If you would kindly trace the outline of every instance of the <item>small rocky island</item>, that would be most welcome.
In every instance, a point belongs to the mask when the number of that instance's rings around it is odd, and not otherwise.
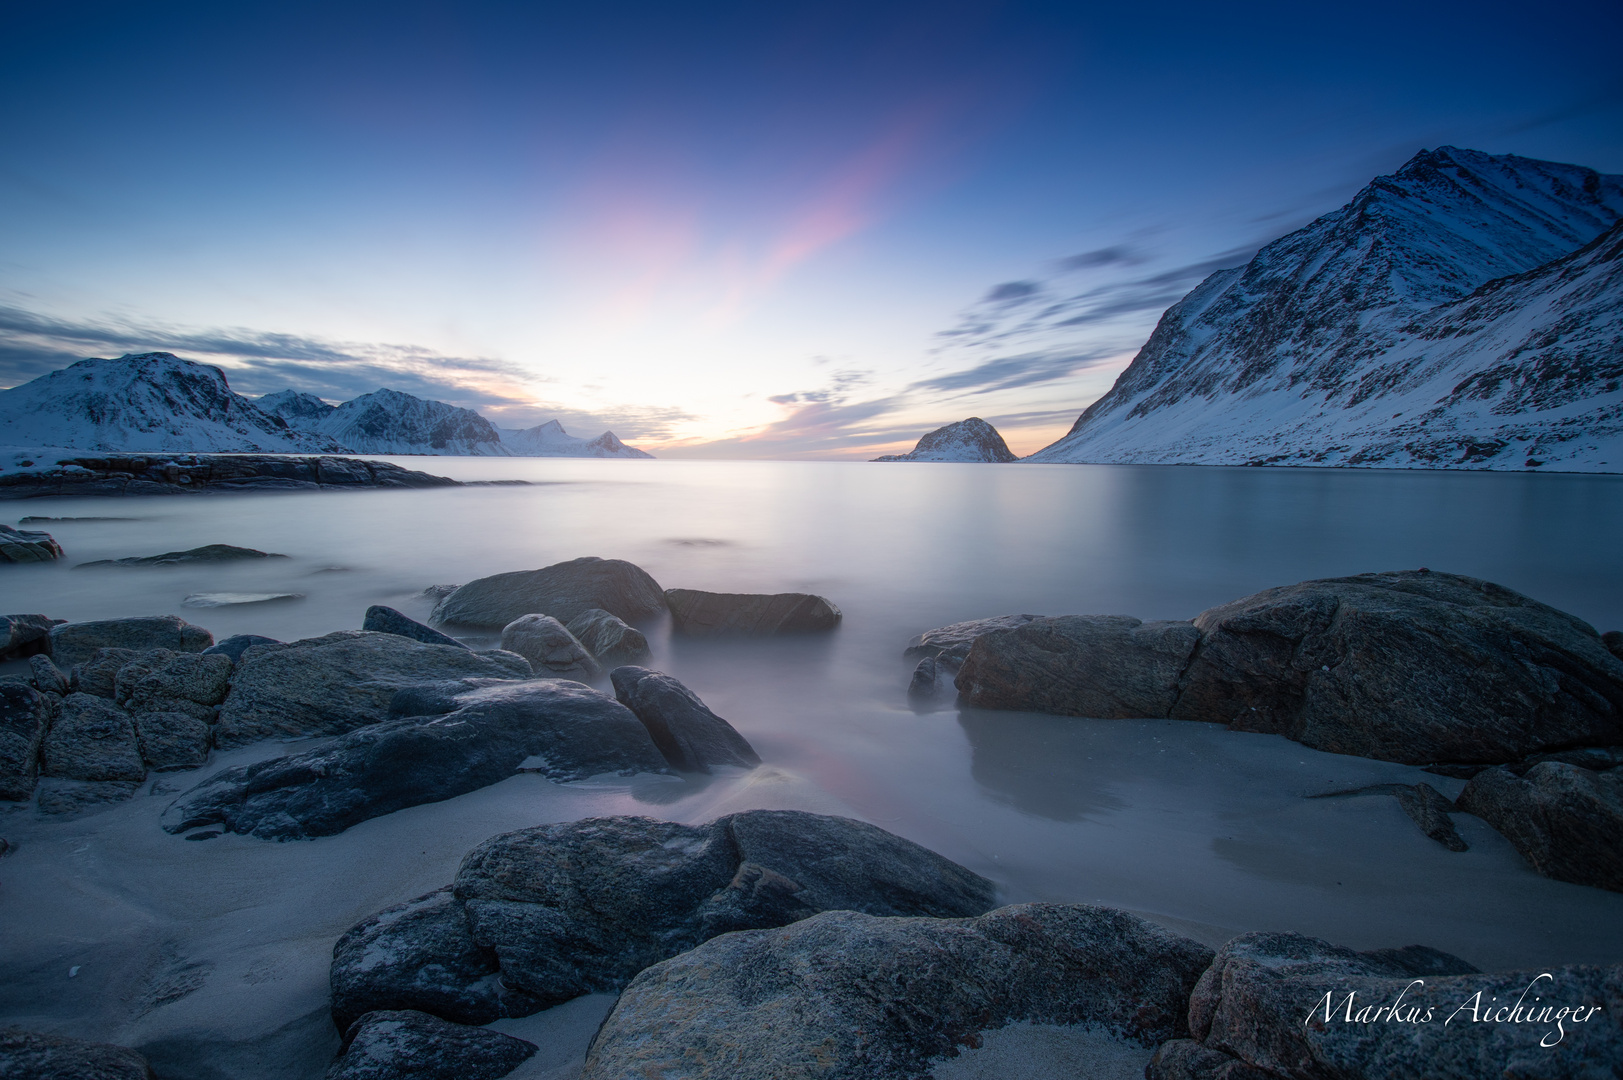
[[[993,425],[978,417],[972,417],[931,431],[920,438],[913,451],[898,455],[884,455],[871,460],[879,462],[915,461],[920,462],[968,462],[1007,463],[1019,460]]]

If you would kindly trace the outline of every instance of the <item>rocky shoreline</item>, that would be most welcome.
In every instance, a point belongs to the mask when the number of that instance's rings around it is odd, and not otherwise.
[[[112,454],[62,458],[50,467],[25,469],[0,475],[0,500],[54,497],[192,494],[197,492],[354,490],[372,488],[419,488],[461,486],[459,481],[404,468],[390,463],[327,455],[303,456],[253,454]]]

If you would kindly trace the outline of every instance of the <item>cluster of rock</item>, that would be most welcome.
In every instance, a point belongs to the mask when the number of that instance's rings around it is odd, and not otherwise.
[[[384,462],[332,456],[299,457],[244,454],[95,455],[60,459],[54,467],[0,474],[0,500],[58,496],[183,494],[204,491],[271,491],[350,490],[366,488],[418,488],[458,486],[460,482]]]
[[[63,556],[63,550],[54,538],[44,532],[19,530],[0,523],[0,563],[28,563],[53,561]]]
[[[1623,634],[1600,634],[1576,617],[1490,582],[1421,569],[1314,581],[1269,590],[1205,611],[1190,621],[1143,622],[1130,616],[1005,616],[938,628],[913,639],[907,655],[921,657],[909,690],[916,701],[930,701],[950,678],[962,704],[1101,718],[1164,718],[1221,723],[1235,730],[1279,734],[1316,749],[1422,766],[1471,781],[1453,809],[1478,814],[1500,829],[1543,874],[1623,892],[1623,853],[1614,840],[1623,828]],[[1403,803],[1428,834],[1452,846],[1436,817],[1440,794],[1433,800],[1417,793]]]

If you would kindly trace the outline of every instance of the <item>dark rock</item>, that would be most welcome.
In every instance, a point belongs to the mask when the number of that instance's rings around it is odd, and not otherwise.
[[[298,593],[203,592],[188,594],[181,602],[182,606],[193,608],[216,608],[291,601],[305,598],[305,594]]]
[[[154,650],[135,656],[115,676],[114,701],[133,714],[154,712],[186,714],[206,723],[212,722],[230,687],[233,664],[228,656]]]
[[[333,835],[362,821],[414,805],[444,800],[504,780],[523,767],[558,781],[578,780],[603,773],[665,772],[666,765],[643,727],[624,706],[582,684],[559,680],[496,685],[470,691],[457,699],[458,709],[441,715],[397,718],[355,729],[316,750],[225,770],[184,794],[163,813],[162,826],[171,833],[218,823],[233,832],[280,840]],[[451,655],[472,656],[465,651],[415,643],[389,635],[372,635]]]
[[[134,715],[141,757],[152,770],[161,771],[196,768],[206,762],[212,740],[212,728],[205,722],[182,712],[145,712]]]
[[[1601,634],[1601,640],[1604,646],[1616,657],[1623,660],[1623,631],[1613,630]]]
[[[10,564],[48,562],[62,557],[63,551],[59,544],[47,533],[34,531],[21,531],[0,523],[0,564]]]
[[[1523,775],[1534,765],[1542,761],[1551,761],[1574,765],[1594,771],[1601,772],[1623,765],[1623,746],[1600,746],[1569,749],[1532,755],[1522,762],[1506,766],[1518,775]]]
[[[176,565],[201,562],[216,562],[271,558],[288,558],[284,555],[224,544],[212,544],[182,551],[168,552],[152,556],[99,560],[78,564],[75,569],[110,566],[157,566]]]
[[[975,639],[984,633],[999,629],[1011,629],[1033,621],[1040,617],[1027,614],[1012,614],[956,623],[926,631],[911,640],[904,652],[906,658],[950,656],[961,662],[968,654]]]
[[[34,687],[44,693],[66,696],[70,692],[68,679],[45,654],[36,654],[29,657],[30,681]]]
[[[63,699],[41,747],[41,775],[82,781],[139,781],[145,778],[146,771],[140,752],[135,727],[128,713],[102,698],[82,693],[74,693]]]
[[[395,634],[429,644],[449,645],[463,648],[467,646],[453,638],[411,619],[395,609],[380,605],[373,605],[366,610],[362,630]]]
[[[1455,829],[1450,816],[1456,810],[1456,806],[1428,784],[1407,785],[1393,783],[1372,785],[1354,789],[1308,796],[1312,798],[1329,798],[1383,794],[1394,795],[1405,812],[1427,836],[1453,851],[1460,852],[1468,850],[1468,846]]]
[[[652,657],[645,635],[611,613],[600,609],[590,609],[578,615],[567,623],[566,628],[605,668],[644,664]]]
[[[659,614],[666,605],[658,584],[641,568],[622,560],[585,557],[531,571],[511,572],[480,578],[461,587],[438,602],[429,621],[497,629],[526,614],[544,614],[566,622],[593,608],[605,610],[630,623]]]
[[[326,1080],[493,1080],[507,1075],[538,1051],[536,1045],[495,1031],[450,1022],[416,1011],[374,1011],[361,1016],[346,1034],[343,1053],[326,1074]]]
[[[58,496],[135,495],[174,495],[213,491],[301,491],[460,486],[459,482],[383,462],[325,455],[306,457],[234,454],[141,455],[120,454],[63,459],[50,471],[0,474],[0,500]]]
[[[48,651],[51,628],[61,621],[37,614],[13,614],[0,617],[0,659],[25,656]]]
[[[255,645],[266,644],[283,644],[277,639],[255,634],[241,634],[231,636],[202,651],[204,655],[224,655],[236,663],[247,649]]]
[[[428,897],[375,916],[346,935],[335,952],[333,983],[340,1025],[366,1009],[413,1007],[474,1024],[531,1012],[592,991],[615,990],[646,966],[728,931],[783,925],[827,909],[854,909],[878,915],[964,916],[984,912],[996,901],[992,883],[916,844],[861,822],[790,811],[751,811],[696,827],[629,816],[548,824],[492,838],[468,854],[458,873],[451,901]]]
[[[144,1057],[135,1051],[124,1047],[27,1032],[14,1028],[0,1029],[0,1076],[10,1080],[154,1080],[154,1075]]]
[[[119,648],[98,648],[89,659],[73,666],[69,673],[70,691],[80,693],[86,693],[112,700],[116,695],[116,680],[118,671],[143,653],[135,649]],[[164,650],[168,655],[173,655],[172,651]]]
[[[1469,781],[1456,803],[1460,810],[1480,816],[1502,833],[1541,874],[1561,880],[1623,892],[1623,782],[1623,767],[1597,773],[1571,764],[1549,761],[1535,764],[1521,777],[1503,766],[1484,770]]]
[[[634,666],[615,668],[610,677],[617,699],[629,708],[646,727],[655,744],[673,768],[686,772],[709,773],[712,766],[733,766],[753,768],[762,762],[747,740],[725,720],[714,713],[683,684],[669,675]]]
[[[164,615],[60,624],[52,629],[50,654],[59,668],[68,669],[91,658],[98,648],[126,648],[135,650],[166,649],[178,652],[200,652],[214,643],[210,632],[172,615]]]
[[[28,686],[20,683],[0,683],[0,799],[25,800],[32,796],[39,770],[40,749],[51,720],[52,706],[47,696]]]
[[[465,648],[423,643],[398,635],[364,631],[340,631],[326,636],[277,645],[256,645],[241,657],[218,717],[216,744],[225,749],[264,739],[339,734],[385,719],[390,702],[398,688],[440,678],[475,677],[503,678],[530,677],[528,666],[476,655]]]
[[[527,614],[512,621],[503,628],[500,642],[501,648],[524,657],[538,676],[589,681],[601,678],[603,668],[557,619],[547,615]]]
[[[1177,699],[1178,681],[1200,639],[1200,632],[1188,622],[1144,622],[1127,616],[1065,616],[1037,619],[1011,628],[990,630],[977,636],[954,682],[965,702],[979,707],[1023,710],[1109,719],[1166,717]]]
[[[47,777],[40,781],[36,798],[36,807],[40,816],[75,817],[97,812],[133,798],[141,785],[139,781],[85,781]]]
[[[930,702],[941,696],[941,681],[946,672],[934,656],[926,656],[918,662],[909,683],[908,694],[909,699],[915,702]]]
[[[1149,1048],[1186,1032],[1185,1013],[1191,988],[1212,957],[1211,950],[1120,910],[1079,905],[1029,904],[1006,907],[974,919],[878,918],[851,911],[828,911],[788,927],[726,935],[645,970],[628,985],[589,1049],[581,1080],[613,1080],[633,1076],[722,1080],[802,1075],[837,1080],[911,1080],[929,1075],[932,1060],[957,1055],[960,1046],[979,1046],[981,1032],[1023,1021],[1053,1025],[1096,1024],[1123,1040]]]
[[[840,622],[841,612],[827,599],[817,595],[798,593],[764,594],[733,594],[684,589],[673,589],[665,591],[665,600],[672,613],[674,631],[688,636],[739,635],[759,636],[787,633],[832,631]]]

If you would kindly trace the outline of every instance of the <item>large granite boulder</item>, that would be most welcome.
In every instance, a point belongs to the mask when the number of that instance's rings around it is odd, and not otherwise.
[[[996,903],[993,883],[926,849],[868,824],[793,811],[749,811],[696,827],[630,816],[543,825],[495,837],[465,857],[451,893],[432,894],[372,917],[345,934],[335,947],[332,980],[335,1019],[341,1028],[371,1008],[417,1008],[463,1022],[483,1024],[502,1016],[526,1014],[589,992],[617,989],[643,968],[728,931],[784,925],[826,910],[847,909],[878,915],[949,917],[982,914]]]
[[[131,662],[149,652],[161,652],[166,655],[176,655],[170,650],[139,650],[124,648],[98,648],[85,660],[72,666],[69,672],[70,692],[84,693],[112,700],[116,698],[116,684],[118,672]]]
[[[1577,1078],[1608,1075],[1623,1058],[1623,1024],[1616,1005],[1623,996],[1623,967],[1579,967],[1482,974],[1456,958],[1420,947],[1360,953],[1296,934],[1252,933],[1226,943],[1190,997],[1190,1040],[1163,1044],[1145,1074],[1152,1080],[1250,1080],[1254,1077],[1290,1077],[1305,1080],[1373,1080],[1396,1077],[1446,1076],[1463,1080],[1501,1080],[1505,1077]]]
[[[59,544],[48,533],[33,531],[21,531],[0,523],[0,563],[29,563],[48,562],[62,557],[63,551]]]
[[[50,654],[59,667],[66,670],[91,658],[98,648],[125,648],[135,650],[167,649],[177,652],[200,652],[214,643],[209,631],[171,615],[63,623],[52,628],[50,635],[51,641]]]
[[[63,699],[41,746],[41,775],[83,781],[138,781],[144,779],[146,770],[140,751],[136,729],[130,715],[105,699],[76,692]]]
[[[495,1031],[453,1023],[417,1011],[375,1011],[360,1017],[346,1034],[342,1053],[325,1076],[327,1080],[498,1080],[537,1053],[537,1045]]]
[[[393,694],[402,687],[430,680],[468,677],[527,678],[532,674],[521,659],[477,655],[464,648],[424,643],[394,634],[365,631],[340,631],[325,636],[278,645],[257,645],[241,655],[228,695],[219,710],[215,744],[228,749],[264,739],[335,735],[386,719]]]
[[[588,682],[601,678],[603,668],[577,639],[556,619],[548,615],[526,614],[509,623],[502,629],[500,648],[524,657],[537,675]]]
[[[143,1055],[125,1047],[28,1032],[14,1028],[0,1029],[0,1076],[10,1080],[154,1080],[154,1075]]]
[[[285,555],[225,544],[210,544],[182,551],[173,551],[151,556],[98,560],[77,564],[76,569],[112,566],[165,566],[272,558],[285,559]]]
[[[1120,910],[1079,905],[1028,904],[1006,907],[974,919],[880,918],[852,911],[830,911],[787,927],[726,935],[649,968],[630,982],[589,1048],[581,1080],[652,1076],[675,1080],[755,1080],[760,1077],[801,1077],[822,1080],[915,1080],[930,1075],[931,1063],[980,1044],[982,1032],[1022,1021],[1049,1025],[1094,1025],[1121,1041],[1148,1048],[1184,1033],[1188,995],[1213,955],[1210,949]]]
[[[205,723],[213,722],[230,686],[234,665],[228,656],[153,650],[135,656],[115,673],[114,700],[132,714],[151,713],[183,713]]]
[[[47,655],[36,654],[27,658],[30,671],[29,682],[34,688],[44,693],[53,694],[59,697],[66,696],[70,691],[69,680]]]
[[[39,770],[40,749],[51,721],[52,705],[47,696],[22,683],[0,682],[0,800],[27,800],[34,790]]]
[[[431,614],[430,622],[498,629],[525,614],[550,615],[564,623],[593,608],[605,610],[630,623],[654,616],[665,610],[665,600],[657,583],[644,570],[624,560],[584,557],[536,570],[504,573],[470,581],[439,601]]]
[[[1100,718],[1166,717],[1177,699],[1179,678],[1200,640],[1200,632],[1188,622],[1144,622],[1128,616],[1067,616],[1037,619],[1009,628],[992,630],[976,636],[954,683],[967,704],[989,708],[1007,708]]]
[[[1507,838],[1541,874],[1561,880],[1623,892],[1623,766],[1600,772],[1565,763],[1546,761],[1535,764],[1520,776],[1506,766],[1486,769],[1470,779],[1456,802],[1459,809],[1482,817]]]
[[[611,613],[600,609],[589,609],[567,622],[566,629],[579,642],[606,668],[644,664],[652,657],[645,635]]]
[[[607,773],[662,772],[666,764],[641,724],[624,706],[582,684],[559,680],[489,685],[449,699],[452,709],[442,714],[399,717],[352,730],[315,750],[222,771],[179,797],[162,815],[162,827],[173,834],[208,824],[265,839],[303,839],[336,834],[362,821],[411,806],[444,800],[507,779],[523,768],[562,782]],[[472,654],[442,646],[417,646],[463,656]]]
[[[396,634],[422,642],[468,648],[463,643],[430,627],[411,619],[395,609],[381,605],[372,605],[365,611],[362,630]]]
[[[13,614],[0,617],[0,659],[48,651],[51,628],[59,622],[41,614]]]
[[[240,634],[230,636],[203,650],[203,655],[224,655],[234,663],[239,660],[244,652],[255,645],[266,644],[282,644],[281,640],[261,635],[251,634]]]
[[[147,766],[156,771],[169,771],[195,768],[205,763],[213,740],[213,730],[209,724],[193,715],[181,712],[142,712],[132,716],[137,731],[139,751]]]
[[[906,658],[931,658],[948,657],[960,663],[966,658],[976,638],[993,630],[1012,629],[1033,621],[1041,617],[1028,614],[1011,614],[961,622],[925,631],[911,640],[904,651]]]
[[[745,738],[726,721],[713,712],[681,682],[666,674],[635,666],[622,666],[609,675],[618,700],[629,708],[645,726],[670,765],[682,772],[709,773],[712,766],[725,765],[752,769],[762,761]]]
[[[746,635],[754,636],[829,631],[837,627],[841,618],[840,610],[824,597],[805,593],[749,594],[721,593],[687,589],[671,589],[665,591],[665,600],[671,611],[674,631],[689,636]]]

